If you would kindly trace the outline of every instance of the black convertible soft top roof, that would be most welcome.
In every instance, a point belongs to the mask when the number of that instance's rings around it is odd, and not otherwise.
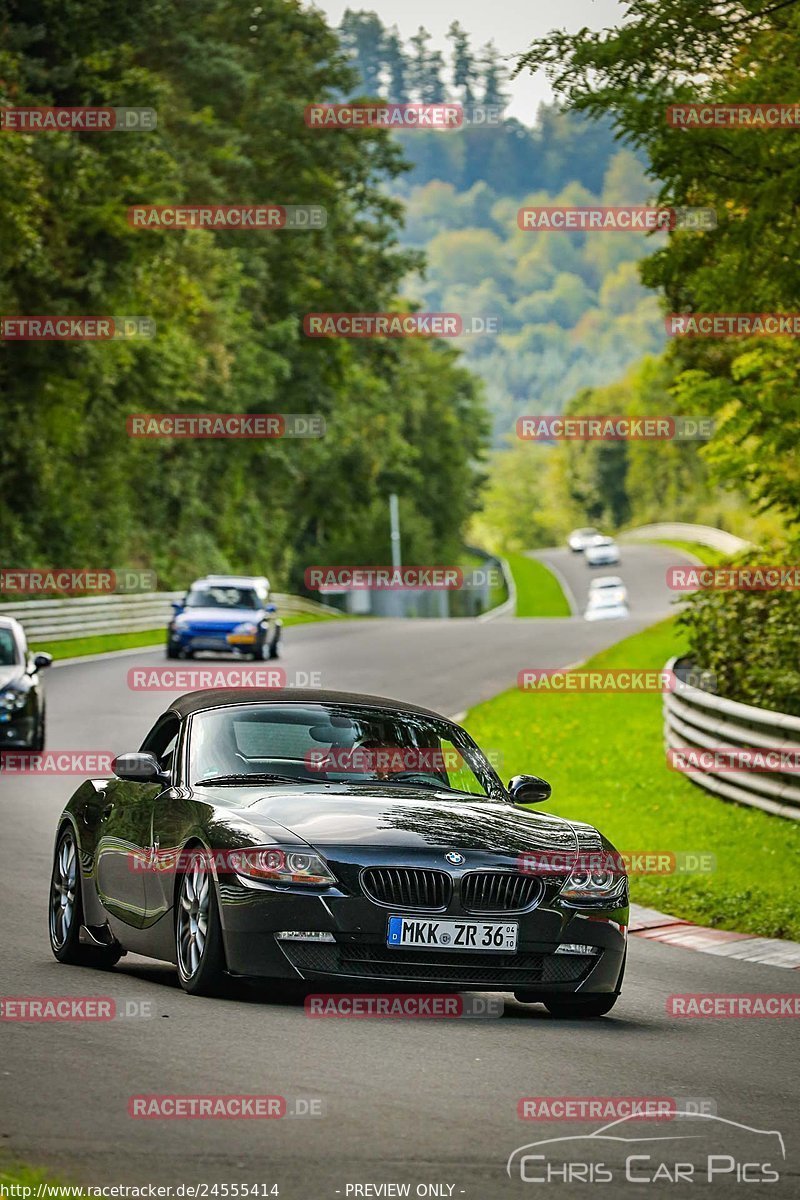
[[[308,688],[283,688],[269,689],[247,688],[223,688],[200,690],[186,693],[173,701],[168,709],[183,718],[196,712],[216,707],[275,703],[348,704],[392,709],[400,712],[442,719],[442,714],[412,704],[383,697],[347,692]]]

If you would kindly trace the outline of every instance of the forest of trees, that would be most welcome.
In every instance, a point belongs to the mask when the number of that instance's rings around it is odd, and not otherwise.
[[[298,587],[307,562],[383,562],[389,553],[388,494],[399,493],[405,552],[412,562],[448,561],[459,552],[461,527],[474,507],[487,428],[479,387],[450,344],[426,340],[350,341],[303,338],[302,319],[307,311],[390,311],[417,255],[397,243],[402,208],[386,187],[403,169],[402,154],[389,134],[376,130],[354,136],[320,135],[304,126],[304,106],[352,91],[358,81],[320,12],[292,0],[264,0],[252,14],[232,0],[203,0],[188,11],[173,0],[46,0],[4,12],[0,45],[0,105],[128,105],[157,109],[158,129],[147,133],[48,132],[0,134],[0,313],[145,315],[158,325],[154,339],[104,342],[0,342],[0,541],[5,565],[135,565],[157,569],[160,585],[174,588],[203,570],[265,570],[279,587]],[[327,420],[327,437],[300,441],[131,441],[125,419],[136,412],[266,412],[319,413]],[[308,232],[136,231],[125,220],[130,204],[248,202],[321,204],[329,213],[326,228]]]
[[[517,210],[523,205],[646,203],[658,186],[646,175],[643,156],[615,140],[610,120],[594,120],[544,104],[527,125],[505,117],[498,126],[471,125],[447,133],[412,131],[397,136],[414,167],[391,182],[391,190],[406,206],[402,245],[424,251],[426,269],[408,275],[403,291],[427,310],[491,315],[499,319],[500,335],[462,340],[465,364],[483,379],[497,446],[514,429],[516,417],[532,412],[559,412],[578,390],[611,383],[645,355],[659,352],[666,341],[656,298],[639,281],[638,264],[649,246],[643,234],[524,233],[517,226]],[[448,58],[430,48],[430,36],[423,27],[404,46],[396,29],[387,30],[374,12],[347,10],[338,30],[359,78],[356,92],[394,100],[451,99],[465,104],[505,102],[510,69],[491,44],[473,52],[468,34],[457,21],[450,28]]]

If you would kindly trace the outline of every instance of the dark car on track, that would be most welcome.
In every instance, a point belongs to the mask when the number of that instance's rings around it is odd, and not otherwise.
[[[32,656],[29,651],[23,627],[16,619],[0,616],[0,749],[44,750],[46,731],[45,700],[39,672],[51,665],[52,656],[43,652]]]
[[[181,984],[189,993],[218,993],[228,976],[347,986],[512,991],[521,1001],[542,1001],[555,1016],[599,1016],[611,1009],[622,987],[629,910],[625,871],[585,866],[585,856],[613,855],[613,847],[590,826],[526,809],[549,798],[550,786],[536,776],[517,776],[505,787],[488,759],[460,726],[427,709],[378,697],[304,689],[225,689],[190,693],[172,702],[137,751],[117,757],[112,778],[86,780],[75,792],[58,821],[49,908],[51,948],[61,961],[111,967],[128,951],[176,963]]]

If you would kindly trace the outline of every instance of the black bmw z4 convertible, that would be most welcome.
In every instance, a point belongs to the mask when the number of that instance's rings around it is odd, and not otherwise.
[[[624,972],[628,916],[628,881],[609,842],[589,825],[529,810],[549,797],[550,786],[536,776],[515,776],[506,788],[487,757],[460,726],[427,709],[378,697],[305,689],[261,691],[225,689],[190,693],[175,700],[156,722],[138,752],[121,754],[114,762],[114,777],[84,780],[58,821],[49,904],[49,932],[54,955],[63,962],[110,968],[128,951],[176,964],[182,988],[193,994],[219,994],[229,977],[325,985],[326,989],[506,991],[524,1002],[541,1002],[557,1017],[599,1017],[610,1011],[619,993]]]

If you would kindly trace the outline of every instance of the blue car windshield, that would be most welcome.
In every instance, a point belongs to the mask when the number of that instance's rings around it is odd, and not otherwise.
[[[222,585],[193,589],[188,593],[185,603],[185,608],[201,608],[246,609],[257,610],[262,606],[257,592],[253,589]]]

